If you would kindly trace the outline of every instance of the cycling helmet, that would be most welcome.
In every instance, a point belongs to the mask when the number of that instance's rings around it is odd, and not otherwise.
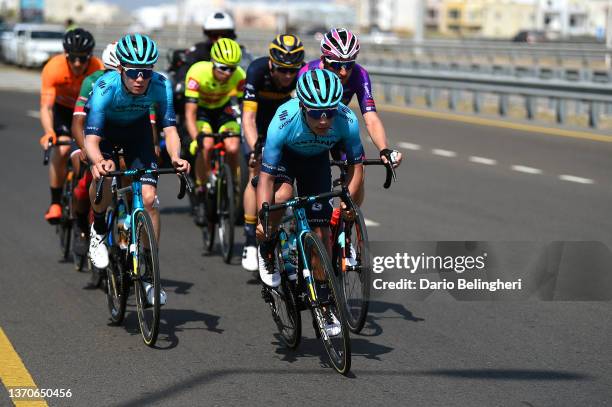
[[[287,34],[276,35],[278,36],[269,44],[269,53],[271,61],[275,64],[283,67],[298,68],[302,66],[305,54],[304,51],[304,47],[299,37]]]
[[[323,36],[320,47],[323,55],[324,56],[333,60],[339,60],[343,61],[356,59],[360,49],[359,41],[356,35],[344,28],[334,28]]]
[[[342,98],[343,92],[343,88],[340,80],[337,75],[330,71],[322,69],[316,69],[305,72],[298,80],[296,90],[297,96],[300,101],[305,107],[313,109],[324,109],[337,107]]]
[[[217,63],[226,65],[231,66],[236,66],[240,63],[241,57],[241,50],[239,44],[233,40],[228,38],[222,38],[215,42],[211,49],[210,55],[212,60]]]
[[[116,52],[117,43],[113,42],[108,44],[105,48],[102,54],[102,60],[105,70],[115,70],[120,64],[120,63],[117,57]]]
[[[217,11],[207,16],[204,22],[203,26],[203,30],[205,35],[216,32],[227,32],[232,33],[233,37],[231,38],[235,38],[234,32],[235,28],[234,22],[232,18],[229,14],[225,12]]]
[[[72,30],[68,31],[64,34],[63,43],[63,47],[66,53],[84,53],[91,54],[95,46],[95,41],[91,33],[81,28],[77,28]]]
[[[116,54],[119,60],[122,65],[128,64],[135,65],[154,65],[157,61],[159,56],[156,44],[151,38],[145,35],[137,34],[128,34],[121,38],[118,43],[116,49]]]

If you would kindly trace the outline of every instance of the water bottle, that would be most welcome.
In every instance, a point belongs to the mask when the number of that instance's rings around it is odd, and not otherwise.
[[[128,245],[128,231],[130,227],[130,217],[127,213],[125,204],[123,200],[120,198],[118,202],[117,213],[118,242],[121,249],[127,249]]]
[[[297,279],[296,269],[297,267],[297,258],[294,254],[295,247],[291,247],[291,236],[288,237],[285,232],[281,232],[280,234],[281,252],[284,265],[284,269],[287,274],[289,280],[294,281]],[[295,239],[292,240],[295,241]]]

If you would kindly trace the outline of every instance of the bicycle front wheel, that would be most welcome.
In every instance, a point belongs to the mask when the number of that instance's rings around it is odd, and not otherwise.
[[[351,259],[352,264],[339,257],[338,262],[345,301],[344,302],[346,318],[350,330],[355,333],[359,333],[363,329],[366,319],[369,305],[369,301],[371,278],[371,262],[369,244],[367,232],[363,216],[359,208],[356,207],[356,216],[354,220],[344,222],[345,256]]]
[[[319,331],[317,336],[320,336],[333,367],[339,373],[345,375],[350,371],[351,361],[351,353],[349,331],[344,314],[342,291],[333,269],[326,250],[319,237],[310,231],[303,236],[303,246],[308,268],[313,278],[312,285],[316,294],[316,301],[311,301],[313,319]],[[331,333],[326,330],[334,316],[340,331]]]
[[[151,220],[148,214],[144,211],[137,212],[135,219],[133,233],[135,233],[136,239],[136,258],[134,261],[134,266],[136,270],[134,281],[134,287],[136,295],[137,310],[140,328],[143,339],[146,345],[154,347],[159,331],[160,309],[160,295],[161,289],[159,265],[157,245]]]
[[[60,221],[56,228],[57,233],[59,234],[61,254],[63,261],[68,261],[71,257],[72,222],[71,218],[72,204],[72,189],[73,183],[72,181],[73,175],[72,171],[69,171],[64,182],[61,201],[62,213]]]
[[[228,264],[231,262],[233,252],[235,219],[236,212],[235,207],[235,195],[233,175],[231,169],[228,164],[224,164],[218,180],[218,206],[217,204],[219,223],[218,228],[219,240],[224,261]]]

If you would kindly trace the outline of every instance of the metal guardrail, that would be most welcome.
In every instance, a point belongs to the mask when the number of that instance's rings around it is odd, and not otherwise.
[[[510,105],[510,96],[522,97],[527,119],[532,120],[536,118],[536,108],[538,99],[547,99],[554,108],[557,124],[565,124],[567,119],[567,103],[571,101],[580,104],[587,104],[589,127],[598,128],[602,107],[606,107],[608,113],[612,108],[612,84],[575,83],[559,80],[546,81],[530,78],[520,78],[447,72],[421,71],[393,68],[367,67],[373,82],[382,86],[384,101],[393,103],[397,100],[396,96],[403,96],[403,104],[410,105],[413,101],[413,94],[416,89],[424,90],[426,105],[433,108],[441,90],[446,91],[448,108],[455,111],[461,96],[466,93],[471,94],[472,110],[477,114],[482,112],[484,95],[495,95],[497,99],[497,111],[500,116],[507,116]]]

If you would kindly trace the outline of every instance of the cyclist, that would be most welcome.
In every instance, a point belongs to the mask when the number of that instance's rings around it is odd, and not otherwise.
[[[91,56],[95,43],[93,36],[88,31],[78,28],[64,33],[63,43],[64,53],[51,58],[42,70],[42,77],[40,119],[45,134],[40,139],[40,145],[47,150],[49,137],[54,142],[60,137],[69,141],[73,110],[82,83],[86,76],[102,68],[104,64],[97,58]],[[45,219],[52,224],[57,224],[61,217],[62,209],[60,205],[63,185],[67,172],[67,165],[70,146],[61,146],[54,149],[49,166],[49,176],[51,195],[51,203],[45,215]]]
[[[175,71],[174,77],[175,79],[175,108],[179,117],[184,117],[184,86],[187,71],[191,68],[192,65],[198,62],[211,60],[211,49],[215,42],[222,38],[228,38],[236,41],[235,25],[233,19],[228,13],[221,11],[216,11],[207,16],[202,27],[205,40],[197,43],[190,48],[184,51],[175,52],[173,56],[174,62],[171,66]],[[253,57],[247,51],[242,45],[240,46],[242,54],[241,66],[246,69]]]
[[[259,158],[261,154],[261,149],[265,141],[267,129],[278,107],[290,99],[296,86],[298,70],[302,67],[304,58],[304,47],[299,37],[287,34],[277,35],[269,45],[269,55],[257,59],[250,64],[246,74],[246,81],[242,117],[242,125],[244,136],[243,150],[249,164],[249,181],[244,192],[244,220],[245,244],[242,257],[242,267],[249,271],[258,271],[258,265],[255,230],[257,223],[257,212],[255,188],[249,183],[259,172]]]
[[[236,116],[231,103],[231,97],[242,98],[246,74],[238,65],[241,59],[241,51],[239,45],[231,39],[221,38],[214,45],[211,50],[212,62],[204,61],[194,64],[189,70],[186,78],[185,103],[186,127],[191,140],[189,148],[191,155],[196,155],[195,170],[198,199],[203,199],[206,192],[205,184],[210,170],[210,158],[207,152],[211,150],[213,143],[212,138],[202,138],[201,134],[210,134],[214,132],[223,132],[240,133],[240,127],[236,120]],[[236,137],[224,139],[227,161],[235,175],[239,164],[240,139]],[[204,213],[197,213],[196,220],[197,225],[205,225]],[[203,147],[204,154],[196,154]]]
[[[90,161],[93,178],[97,179],[115,169],[115,163],[106,154],[110,154],[114,145],[122,147],[126,164],[130,168],[157,168],[149,116],[150,106],[155,105],[166,136],[166,147],[173,166],[180,171],[189,171],[189,163],[180,158],[180,141],[175,125],[175,118],[172,102],[172,87],[162,74],[152,71],[158,59],[157,45],[147,35],[131,34],[121,38],[117,45],[116,53],[120,63],[119,70],[106,73],[96,81],[95,87],[88,102],[89,110],[85,132],[85,142],[87,154]],[[106,209],[110,202],[110,180],[106,179],[104,188],[108,191],[104,195],[105,199],[99,204],[94,204],[96,192],[95,183],[90,186],[90,194],[94,215],[94,222],[91,229],[89,255],[94,266],[104,268],[109,264],[108,251],[104,243],[104,236],[108,230],[105,221]],[[141,178],[143,203],[153,222],[156,237],[159,242],[160,230],[157,193],[157,176],[144,176]],[[148,287],[145,291],[151,304],[152,291]],[[160,303],[164,305],[166,296],[163,290]]]
[[[71,155],[75,174],[79,174],[80,162],[86,161],[87,157],[85,153],[84,138],[84,132],[86,117],[86,105],[90,95],[93,90],[96,80],[106,72],[118,69],[119,62],[116,56],[116,43],[112,43],[107,45],[102,54],[102,61],[104,66],[104,70],[99,70],[86,77],[83,81],[77,101],[74,108],[71,131],[73,137],[77,145],[77,149]],[[76,254],[85,256],[87,253],[89,230],[89,200],[88,189],[92,178],[91,173],[88,169],[76,186],[74,190],[75,203],[74,208],[76,220],[75,237],[73,249]]]
[[[341,102],[343,89],[339,78],[331,71],[316,69],[306,73],[299,78],[297,85],[297,98],[289,101],[279,107],[268,129],[266,144],[263,150],[262,164],[257,187],[257,207],[261,209],[263,202],[274,203],[286,201],[292,197],[294,179],[297,184],[297,191],[299,196],[320,194],[331,190],[331,171],[329,159],[329,150],[338,144],[343,146],[349,166],[347,180],[350,193],[355,194],[363,178],[363,167],[362,162],[364,151],[360,140],[358,122],[354,113]],[[274,238],[266,240],[262,225],[258,224],[257,232],[259,241],[259,270],[262,283],[275,288],[280,284],[280,274],[274,258]],[[329,223],[332,210],[331,202],[315,203],[306,209],[306,216],[313,229],[326,243],[329,251]],[[340,325],[335,315],[329,309],[326,313],[326,330],[331,337],[340,333]],[[269,224],[274,233],[283,213],[277,212],[270,214]],[[318,280],[316,270],[313,275]]]
[[[379,151],[380,156],[385,162],[389,156],[395,166],[400,165],[402,158],[402,154],[396,150],[389,149],[384,127],[378,114],[372,92],[370,79],[367,71],[355,62],[360,49],[359,41],[356,35],[344,28],[334,28],[325,34],[321,40],[321,58],[310,62],[301,69],[299,76],[311,69],[327,69],[337,74],[341,80],[344,88],[342,102],[347,106],[356,93],[357,98],[365,124],[371,139]],[[356,195],[352,195],[355,201],[359,206],[363,201],[364,197],[363,184]],[[334,157],[339,158],[339,152],[334,152]]]

